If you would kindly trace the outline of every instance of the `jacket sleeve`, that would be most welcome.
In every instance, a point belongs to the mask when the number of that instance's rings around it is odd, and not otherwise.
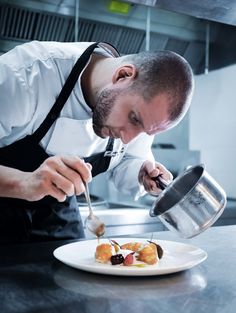
[[[128,194],[132,196],[137,200],[141,196],[145,194],[144,188],[139,184],[138,179],[138,175],[141,167],[144,161],[149,160],[154,162],[154,158],[151,150],[151,146],[154,138],[154,136],[150,136],[146,134],[141,134],[130,143],[127,148],[124,156],[119,164],[114,168],[112,170],[109,174],[114,183],[116,188],[123,193]]]
[[[21,137],[21,132],[25,127],[28,121],[30,121],[34,110],[30,104],[30,91],[22,77],[19,72],[11,68],[10,65],[0,63],[1,78],[0,79],[0,92],[1,96],[0,103],[0,147],[7,145],[18,139],[17,136]]]

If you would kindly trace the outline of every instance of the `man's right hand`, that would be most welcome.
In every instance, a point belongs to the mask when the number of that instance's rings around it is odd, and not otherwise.
[[[49,195],[55,198],[60,202],[65,201],[66,197],[74,194],[78,195],[85,191],[83,181],[88,182],[92,180],[91,169],[91,165],[78,157],[74,156],[53,156],[45,160],[38,169],[33,172],[24,172],[6,167],[0,166],[0,196],[24,199],[30,201],[36,201],[41,199],[44,197]]]

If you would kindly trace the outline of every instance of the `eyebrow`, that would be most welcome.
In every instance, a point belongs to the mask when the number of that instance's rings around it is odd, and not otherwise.
[[[153,130],[147,130],[144,125],[142,118],[140,114],[141,113],[137,111],[137,112],[134,113],[136,114],[143,129],[146,134],[151,135],[152,135]],[[148,133],[152,132],[151,133],[151,134]]]
[[[151,135],[155,134],[159,129],[158,127],[154,128],[150,130],[151,129],[147,130],[145,127],[139,111],[136,112],[133,112],[137,115],[137,119],[138,118],[141,125],[143,129],[146,134]]]

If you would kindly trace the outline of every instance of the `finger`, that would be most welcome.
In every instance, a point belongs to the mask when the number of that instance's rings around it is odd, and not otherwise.
[[[92,168],[92,165],[89,163],[85,163],[91,172]]]
[[[158,168],[153,169],[150,173],[149,171],[149,177],[153,178],[158,176],[162,173],[161,172]]]
[[[66,199],[66,197],[65,193],[52,183],[51,186],[51,187],[49,195],[55,198],[60,202],[64,202]]]
[[[153,180],[151,180],[149,186],[150,186],[150,190],[154,191],[158,190],[157,191],[161,188],[158,188],[157,183]]]
[[[89,182],[92,180],[91,170],[90,166],[92,166],[88,163],[85,163],[84,160],[79,158],[79,157],[74,156],[72,157],[62,157],[62,161],[68,166],[77,172],[78,172],[84,181]]]
[[[156,164],[148,160],[144,162],[143,167],[145,171],[149,176],[150,177],[155,177],[159,175],[160,174],[160,170],[159,169],[156,165]]]
[[[71,195],[71,192],[78,194],[82,193],[84,190],[84,184],[81,176],[79,172],[77,171],[76,171],[70,167],[69,167],[64,163],[62,162],[61,166],[57,169],[58,174],[59,174],[64,177],[73,184],[70,186],[68,185],[67,195]],[[61,183],[63,183],[62,180]],[[66,182],[65,183],[66,185]],[[64,191],[64,188],[63,189]],[[70,189],[71,188],[73,189]]]
[[[84,190],[84,186],[83,181],[89,181],[91,176],[91,165],[87,163],[83,160],[76,156],[56,156],[48,158],[45,162],[46,168],[52,178],[53,183],[67,195],[70,196],[74,194],[81,194]]]
[[[145,190],[150,193],[155,195],[159,194],[162,190],[159,188],[158,187],[155,181],[149,178],[146,178],[144,185]]]
[[[154,170],[156,169],[155,163],[151,162],[150,160],[146,160],[143,164],[143,167],[148,174],[149,174]]]
[[[47,175],[49,179],[53,184],[56,188],[60,189],[64,194],[68,196],[72,196],[75,192],[75,185],[81,184],[80,185],[80,189],[84,190],[83,189],[83,187],[79,173],[75,171],[63,163],[63,162],[60,157],[56,157],[48,159],[47,163]]]
[[[165,180],[168,182],[168,181],[172,181],[173,180],[173,176],[171,172],[168,170],[167,169],[164,165],[161,164],[156,162],[156,169],[157,167],[159,171],[159,175],[161,175],[164,179]]]
[[[53,172],[51,176],[51,181],[56,188],[60,190],[64,193],[64,195],[70,196],[74,195],[75,191],[74,183],[70,180],[65,177],[59,173],[55,172]]]

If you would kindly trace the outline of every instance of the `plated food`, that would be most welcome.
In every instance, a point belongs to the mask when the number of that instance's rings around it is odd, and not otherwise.
[[[121,245],[117,242],[110,239],[108,243],[102,243],[97,245],[95,253],[95,260],[100,263],[113,265],[130,266],[139,266],[152,265],[157,264],[160,259],[161,259],[163,255],[163,251],[162,247],[158,244],[152,241],[147,240],[146,242],[131,241],[131,242],[124,243]]]
[[[102,254],[103,248],[100,244],[112,244],[113,248],[111,249],[117,249],[117,246],[113,242],[103,238],[99,238],[99,244],[97,239],[80,241],[66,244],[54,250],[54,256],[63,263],[71,267],[84,271],[106,275],[127,276],[143,276],[164,275],[179,272],[194,267],[207,259],[207,253],[203,250],[195,246],[178,242],[162,240],[153,240],[153,242],[160,246],[164,250],[163,258],[161,258],[161,249],[157,249],[157,263],[150,265],[142,261],[136,259],[136,256],[140,255],[139,250],[137,252],[130,250],[130,248],[135,249],[134,246],[145,247],[151,242],[144,238],[128,238],[114,238],[121,247],[120,250],[116,250],[115,251],[114,256],[118,254],[118,251],[122,251],[122,255],[125,259],[126,254],[124,254],[126,250],[127,255],[130,253],[134,253],[134,262],[129,266],[122,263],[115,265],[111,265],[111,260],[105,258],[106,253]],[[103,262],[98,262],[95,257],[96,251],[99,256],[104,256]],[[114,250],[110,250],[110,245],[104,247],[108,249],[107,250],[107,254]],[[147,250],[144,250],[142,256],[147,256]],[[125,247],[129,249],[121,249]],[[105,264],[105,259],[108,261]],[[115,258],[120,258],[116,256]]]

